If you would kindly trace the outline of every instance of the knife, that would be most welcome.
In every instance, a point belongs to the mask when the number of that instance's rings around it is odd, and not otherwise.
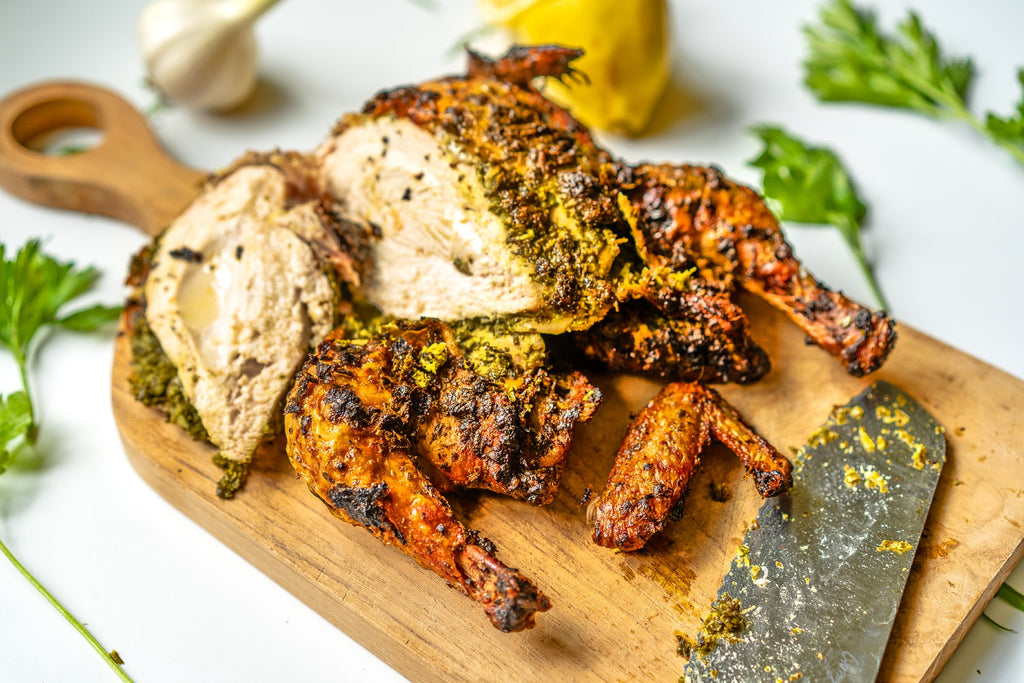
[[[871,681],[876,678],[945,458],[946,445],[943,428],[924,409],[894,385],[879,380],[844,406],[838,406],[795,457],[794,484],[789,494],[767,501],[760,509],[726,575],[684,672],[688,681]],[[731,599],[733,632],[719,638],[712,634],[721,629],[721,610]]]

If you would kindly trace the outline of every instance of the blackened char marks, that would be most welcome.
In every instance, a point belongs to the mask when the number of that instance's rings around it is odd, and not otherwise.
[[[343,422],[354,428],[361,428],[369,426],[372,414],[362,404],[359,398],[351,388],[345,387],[332,386],[325,395],[325,402],[329,409],[327,418],[333,423]]]
[[[487,554],[492,555],[497,554],[497,548],[491,540],[483,536],[477,530],[466,527],[466,537],[467,543],[478,546],[484,550]]]
[[[189,263],[201,263],[203,260],[203,255],[200,251],[195,251],[185,246],[179,247],[168,252],[171,257],[176,259],[185,261]]]
[[[328,491],[328,497],[332,505],[342,510],[358,524],[385,532],[391,528],[400,541],[404,542],[402,536],[388,521],[385,509],[381,501],[388,497],[389,487],[385,482],[377,482],[365,488],[359,488],[339,485]]]
[[[514,570],[499,573],[495,583],[496,593],[490,616],[493,624],[504,633],[522,630],[525,624],[532,622],[537,611],[544,611],[550,607],[549,600],[531,583]]]

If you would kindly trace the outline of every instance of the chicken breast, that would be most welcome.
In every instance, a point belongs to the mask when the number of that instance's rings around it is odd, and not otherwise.
[[[177,371],[184,394],[195,409],[211,441],[228,461],[246,463],[278,418],[280,405],[294,374],[310,350],[335,326],[339,297],[336,282],[359,280],[339,230],[338,220],[312,173],[307,158],[291,152],[243,157],[232,169],[210,182],[199,197],[166,229],[153,249],[143,287],[146,322]]]
[[[344,116],[317,153],[327,187],[344,205],[349,217],[373,226],[372,265],[364,285],[367,298],[386,314],[409,319],[427,316],[450,321],[486,317],[515,317],[517,330],[552,333],[584,329],[600,319],[614,304],[613,264],[629,228],[617,200],[618,163],[594,143],[586,129],[530,87],[528,78],[503,72],[516,62],[507,58],[495,64],[472,54],[469,74],[381,93],[367,104],[363,113]]]

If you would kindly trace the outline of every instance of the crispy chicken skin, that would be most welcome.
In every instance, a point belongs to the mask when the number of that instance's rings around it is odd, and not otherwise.
[[[744,384],[756,381],[770,370],[770,362],[766,352],[751,338],[747,317],[728,295],[691,276],[686,278],[684,287],[674,286],[650,276],[633,286],[629,295],[638,297],[626,301],[604,319],[587,330],[573,334],[576,347],[611,370],[647,374],[673,381],[733,382]]]
[[[637,165],[628,196],[638,215],[634,231],[638,249],[649,264],[681,270],[697,267],[696,275],[729,291],[734,281],[780,310],[796,323],[812,342],[839,358],[851,375],[862,376],[880,368],[896,340],[895,323],[883,310],[874,313],[821,283],[801,266],[779,228],[778,221],[754,190],[731,181],[714,167],[659,165]]]
[[[371,339],[346,339],[342,330],[334,331],[307,364],[322,381],[358,382],[360,387],[342,395],[336,389],[328,398],[335,399],[336,411],[381,411],[380,429],[409,445],[410,452],[425,459],[432,475],[444,478],[433,483],[444,487],[481,488],[518,498],[536,505],[550,503],[558,489],[575,426],[593,416],[601,400],[601,393],[580,373],[550,374],[543,366],[527,370],[510,369],[507,376],[495,382],[476,373],[466,360],[449,327],[438,320],[389,322]],[[300,373],[299,384],[310,382]]]
[[[627,302],[616,312],[586,331],[576,335],[576,345],[589,357],[614,370],[652,375],[667,380],[721,383],[732,382],[744,384],[756,381],[768,371],[770,364],[767,353],[750,338],[746,318],[740,310],[727,299],[715,298],[704,301],[708,314],[717,317],[697,319],[667,316],[645,301]]]
[[[498,385],[488,382],[465,367],[456,363],[440,373],[438,394],[418,423],[415,434],[416,449],[453,485],[469,488],[483,488],[526,500],[533,504],[549,504],[557,491],[575,424],[590,419],[600,400],[600,393],[578,372],[554,376],[541,368]]]
[[[398,546],[424,567],[430,569],[483,606],[495,627],[508,633],[533,627],[536,613],[550,608],[549,600],[526,577],[495,559],[493,544],[457,522],[447,501],[416,465],[417,447],[420,442],[416,424],[436,422],[435,404],[445,401],[437,392],[448,383],[447,371],[462,372],[458,351],[445,326],[435,320],[389,326],[377,339],[355,341],[341,338],[338,331],[328,336],[299,373],[284,410],[288,455],[295,469],[309,487],[341,519],[364,527],[386,544]],[[505,428],[501,421],[512,416],[499,406],[491,414],[478,403],[474,415],[482,421],[468,436],[473,439]],[[562,466],[557,456],[547,459],[536,475],[541,477]],[[485,391],[489,389],[460,378],[463,386]],[[462,470],[449,466],[444,473],[456,479]],[[488,472],[504,483],[518,479]],[[503,463],[512,472],[515,463]]]
[[[691,475],[699,463],[700,455],[712,436],[739,456],[762,498],[778,495],[791,487],[791,463],[750,428],[732,407],[725,402],[717,392],[698,383],[671,383],[647,404],[631,425],[617,454],[604,491],[594,500],[588,512],[594,524],[593,539],[598,545],[630,551],[642,548],[650,538],[664,527],[684,495]]]

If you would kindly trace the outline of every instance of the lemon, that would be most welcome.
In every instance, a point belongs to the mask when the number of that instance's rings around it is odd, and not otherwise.
[[[528,44],[555,43],[584,49],[585,53],[573,66],[589,78],[590,83],[563,83],[550,79],[545,94],[568,109],[587,126],[630,135],[641,135],[647,126],[658,102],[666,88],[670,77],[670,43],[667,0],[490,0],[478,0],[479,11],[486,22],[510,29],[517,43]]]

